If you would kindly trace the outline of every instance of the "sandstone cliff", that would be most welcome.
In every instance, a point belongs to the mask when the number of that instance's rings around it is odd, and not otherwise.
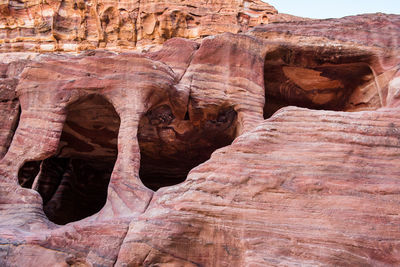
[[[54,0],[46,1],[31,0],[25,1],[5,0],[0,3],[0,52],[13,51],[47,52],[54,51],[79,51],[88,49],[103,48],[115,50],[130,49],[163,42],[173,37],[196,38],[227,32],[237,33],[262,23],[268,23],[268,17],[278,13],[272,6],[258,0],[208,1],[166,1],[162,0],[156,1],[141,0],[113,1]]]
[[[267,23],[264,19],[277,18],[276,10],[267,4],[255,2],[131,2],[3,1],[1,7],[3,36],[1,45],[0,86],[0,265],[5,266],[395,266],[400,264],[400,112],[400,16],[381,14],[360,15],[338,19]],[[88,50],[81,53],[29,53],[48,51],[73,51]],[[164,43],[148,51],[144,46]]]

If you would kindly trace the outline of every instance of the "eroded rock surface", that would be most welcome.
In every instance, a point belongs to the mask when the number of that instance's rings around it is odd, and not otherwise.
[[[11,2],[1,5],[1,13],[26,21],[26,14],[40,8],[52,26],[45,31],[32,33],[32,42],[36,47],[40,35],[62,51],[71,44],[88,48],[107,47],[78,54],[15,55],[3,54],[4,63],[0,64],[0,241],[0,266],[319,266],[395,266],[400,264],[399,245],[400,209],[400,63],[399,30],[400,16],[380,14],[363,15],[329,20],[304,20],[258,26],[246,33],[236,34],[260,23],[247,17],[258,19],[277,12],[266,4],[226,2],[191,5],[176,2],[176,11],[166,7],[169,3],[119,2],[122,8],[110,7],[111,3],[71,2]],[[181,38],[169,39],[161,48],[146,52],[111,52],[128,33],[136,34],[127,47],[140,40],[144,46],[178,36],[190,38],[188,16],[194,9],[202,13],[193,20],[199,31],[212,30],[195,36],[229,32],[194,41]],[[79,31],[74,25],[81,25],[87,36],[77,38]],[[7,52],[15,44],[10,41],[3,49]],[[28,42],[25,38],[20,44],[24,52]],[[122,23],[133,17],[136,24]],[[22,24],[15,24],[12,29],[23,29]]]
[[[179,185],[157,191],[147,211],[131,224],[119,254],[117,266],[130,265],[134,266],[171,263],[181,266],[254,266],[339,265],[366,266],[379,264],[386,265],[397,265],[400,259],[398,252],[400,234],[398,230],[400,219],[397,212],[400,202],[400,176],[398,155],[400,147],[398,129],[399,123],[398,110],[387,109],[379,111],[350,113],[310,110],[291,107],[283,109],[248,133],[237,138],[231,146],[219,150],[204,164],[192,170],[185,182]]]
[[[78,51],[99,48],[105,48],[115,50],[121,50],[161,43],[173,37],[198,38],[225,32],[239,33],[262,23],[268,23],[268,18],[273,15],[275,20],[279,17],[275,8],[259,0],[201,1],[166,1],[162,0],[156,1],[141,0],[111,1],[56,0],[46,1],[19,1],[8,0],[0,2],[0,52],[21,51],[43,52],[60,51]]]

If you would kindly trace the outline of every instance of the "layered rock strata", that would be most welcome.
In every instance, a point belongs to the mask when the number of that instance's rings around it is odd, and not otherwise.
[[[276,9],[266,3],[257,0],[213,1],[143,1],[136,0],[122,1],[75,1],[70,0],[54,1],[18,1],[8,0],[0,2],[0,52],[22,51],[39,52],[66,51],[79,51],[98,48],[105,48],[120,51],[164,42],[172,37],[198,38],[225,32],[237,33],[262,23],[268,23],[269,16],[278,14]]]
[[[328,265],[368,266],[379,265],[395,266],[399,264],[400,150],[399,15],[372,14],[338,19],[269,24],[257,27],[244,34],[227,33],[204,38],[200,43],[180,38],[168,40],[159,51],[136,53],[116,53],[97,49],[80,54],[42,55],[32,59],[14,60],[0,66],[2,83],[2,126],[0,173],[0,264],[6,266],[265,266]]]

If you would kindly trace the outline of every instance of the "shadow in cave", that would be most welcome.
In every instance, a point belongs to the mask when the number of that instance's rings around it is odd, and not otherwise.
[[[98,212],[104,205],[106,200],[108,183],[117,157],[117,139],[120,120],[112,105],[100,96],[96,95],[91,95],[69,106],[66,120],[61,137],[57,154],[42,161],[33,161],[27,162],[20,168],[18,176],[21,186],[37,190],[42,195],[44,212],[51,221],[58,224],[64,224],[82,219]],[[150,109],[140,120],[138,134],[141,157],[140,172],[140,178],[145,186],[153,190],[183,182],[186,178],[190,170],[209,159],[211,155],[216,149],[229,145],[235,139],[236,131],[237,113],[231,108],[222,108],[215,114],[195,126],[188,113],[182,121],[174,116],[169,106],[165,104]]]
[[[212,153],[217,149],[231,144],[235,137],[236,131],[237,113],[231,108],[221,108],[215,116],[204,121],[195,124],[191,121],[188,112],[185,116],[184,120],[176,119],[168,105],[162,105],[152,109],[145,114],[140,121],[138,135],[138,139],[141,153],[140,178],[145,186],[155,191],[162,187],[174,185],[183,182],[186,178],[190,170],[209,159]]]
[[[283,46],[268,53],[265,58],[264,70],[265,96],[264,116],[266,120],[282,107],[295,106],[319,110],[348,111],[355,111],[376,109],[380,107],[379,95],[375,86],[373,73],[370,67],[372,55],[364,51],[332,47],[321,49],[302,47]]]
[[[57,154],[42,161],[33,161],[27,162],[20,168],[18,176],[21,186],[37,190],[43,198],[43,209],[49,220],[57,224],[64,224],[82,219],[96,213],[104,206],[107,196],[107,190],[111,175],[117,156],[117,139],[120,122],[119,116],[109,102],[99,95],[90,95],[68,106],[67,117],[63,130]]]
[[[111,104],[98,95],[91,95],[69,106],[67,119],[61,137],[58,153],[53,157],[37,162],[28,162],[19,170],[19,179],[22,186],[35,189],[40,193],[43,199],[44,210],[49,219],[55,223],[62,224],[78,220],[98,212],[105,204],[108,184],[117,156],[117,141],[120,119]],[[282,47],[266,54],[264,72],[266,104],[264,110],[264,118],[268,118],[280,108],[291,105],[314,109],[324,109],[338,111],[353,111],[378,108],[380,103],[378,94],[373,84],[374,76],[370,67],[371,55],[351,50],[334,50],[323,51],[294,47]],[[153,190],[183,182],[186,178],[190,170],[209,159],[212,153],[217,149],[231,144],[236,135],[237,113],[230,107],[220,107],[219,111],[201,121],[192,121],[188,112],[183,120],[175,117],[169,105],[164,103],[153,108],[143,115],[139,123],[138,136],[141,158],[139,175],[144,185]],[[365,102],[364,95],[369,97]]]

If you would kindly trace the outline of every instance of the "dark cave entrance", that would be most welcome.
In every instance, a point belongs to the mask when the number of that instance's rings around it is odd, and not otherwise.
[[[111,104],[100,95],[90,95],[70,105],[67,111],[67,117],[60,140],[58,151],[56,155],[41,161],[26,162],[21,168],[18,175],[21,186],[37,190],[42,197],[44,211],[49,220],[57,224],[64,224],[82,219],[98,212],[104,206],[107,196],[107,190],[111,175],[117,156],[117,140],[120,122],[120,118]]]
[[[367,52],[354,49],[348,49],[336,47],[309,47],[283,46],[266,54],[264,68],[265,98],[264,119],[268,118],[281,108],[288,106],[296,106],[305,108],[321,110],[348,111],[374,110],[381,106],[381,100],[375,84],[373,71],[370,66],[372,55]]]
[[[235,137],[236,133],[237,113],[230,107],[222,108],[215,114],[202,121],[196,122],[192,122],[188,112],[183,120],[176,118],[168,105],[161,105],[152,109],[145,114],[140,121],[138,136],[141,154],[140,177],[145,186],[155,191],[162,187],[174,185],[185,181],[190,170],[208,160],[213,152],[217,149],[231,144]]]
[[[64,224],[82,219],[98,212],[104,205],[106,200],[108,183],[117,157],[117,140],[120,121],[119,117],[110,103],[100,96],[96,95],[91,95],[72,104],[68,108],[66,122],[63,129],[57,154],[42,161],[33,161],[27,162],[20,168],[18,176],[21,186],[37,190],[42,197],[44,211],[50,221],[59,224]],[[217,149],[231,144],[236,135],[237,113],[230,107],[220,108],[216,114],[208,116],[204,121],[193,123],[188,113],[183,120],[176,118],[173,114],[168,104],[163,104],[148,111],[140,120],[138,132],[138,139],[141,157],[140,170],[140,178],[144,185],[153,190],[183,182],[186,178],[190,170],[209,159],[212,153]]]

